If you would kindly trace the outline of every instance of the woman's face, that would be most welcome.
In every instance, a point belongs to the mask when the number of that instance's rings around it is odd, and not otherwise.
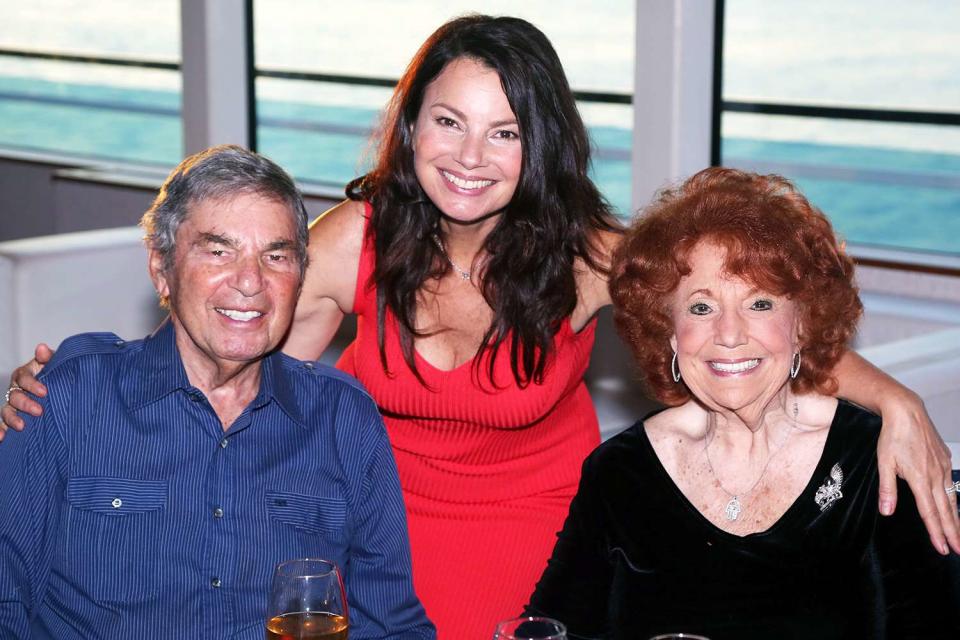
[[[522,151],[517,120],[511,109],[497,73],[477,61],[467,58],[459,58],[449,63],[427,87],[413,131],[414,166],[419,183],[433,203],[450,219],[464,224],[480,221],[502,210],[512,199],[521,174]]]
[[[690,274],[682,278],[670,301],[675,333],[670,343],[677,354],[682,379],[695,397],[712,410],[734,412],[751,421],[761,416],[773,398],[785,387],[794,352],[798,349],[799,311],[796,304],[785,297],[770,294],[724,272],[725,250],[710,242],[700,242],[689,255]]]

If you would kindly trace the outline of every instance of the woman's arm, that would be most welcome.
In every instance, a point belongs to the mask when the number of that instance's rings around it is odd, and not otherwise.
[[[284,352],[299,359],[312,360],[319,358],[335,334],[345,314],[352,313],[357,282],[359,261],[363,240],[365,207],[364,203],[347,200],[335,206],[319,216],[311,223],[308,250],[310,262],[299,298],[292,326],[282,346]]]
[[[571,325],[574,331],[580,331],[597,313],[602,308],[611,304],[607,275],[590,269],[584,260],[577,260],[575,264],[575,274],[578,292],[578,301],[575,309],[571,316]],[[609,267],[612,252],[623,237],[620,233],[609,231],[598,232],[593,240],[598,252],[597,260],[600,266],[605,268]]]
[[[914,393],[852,351],[848,351],[834,370],[840,385],[838,395],[881,415],[883,423],[877,451],[880,478],[879,509],[882,514],[891,515],[897,507],[897,475],[905,479],[913,493],[920,514],[935,548],[943,554],[949,553],[948,546],[960,554],[960,520],[954,500],[943,489],[951,483],[951,454],[934,427],[920,398]]]

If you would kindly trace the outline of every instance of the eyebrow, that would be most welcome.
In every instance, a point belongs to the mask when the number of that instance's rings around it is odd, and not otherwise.
[[[441,107],[453,113],[462,120],[467,120],[466,114],[446,103],[439,102],[431,105],[431,107]],[[500,120],[490,123],[490,127],[493,128],[510,125],[520,126],[516,118],[512,119],[508,119]]]
[[[749,290],[748,290],[745,297],[751,297],[755,295],[766,295],[772,297],[776,295],[762,290],[756,287],[753,287]],[[710,297],[714,295],[710,289],[702,288],[690,292],[688,299],[698,295],[704,295]]]
[[[239,248],[239,242],[235,239],[225,235],[211,232],[201,232],[194,246],[200,246],[206,244],[213,244],[224,245],[233,249]],[[295,242],[289,239],[278,239],[269,243],[263,250],[266,251],[272,251],[289,249],[295,246]]]
[[[209,232],[201,232],[198,239],[194,244],[197,246],[205,244],[216,244],[225,245],[235,249],[238,245],[236,239],[220,234]]]
[[[283,239],[285,240],[276,240],[268,244],[265,250],[270,251],[280,250],[293,248],[296,244],[291,240]]]

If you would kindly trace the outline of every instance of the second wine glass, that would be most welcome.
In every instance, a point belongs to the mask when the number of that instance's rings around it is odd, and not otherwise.
[[[349,623],[348,609],[342,578],[335,563],[320,559],[299,559],[281,563],[276,567],[268,600],[266,630],[266,640],[347,640]]]

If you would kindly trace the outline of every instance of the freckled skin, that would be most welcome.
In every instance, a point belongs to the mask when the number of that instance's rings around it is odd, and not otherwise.
[[[682,278],[670,301],[675,332],[670,343],[677,353],[682,379],[694,397],[683,405],[661,412],[645,423],[651,443],[677,487],[705,517],[722,530],[741,535],[766,530],[776,522],[799,495],[818,460],[837,401],[812,393],[797,399],[789,390],[789,370],[793,353],[798,347],[800,327],[798,308],[791,300],[765,292],[724,272],[724,250],[707,242],[694,248],[689,257],[691,273]],[[732,495],[738,495],[743,511],[736,521],[727,520],[723,510]],[[797,418],[787,409],[794,401],[801,407]]]

